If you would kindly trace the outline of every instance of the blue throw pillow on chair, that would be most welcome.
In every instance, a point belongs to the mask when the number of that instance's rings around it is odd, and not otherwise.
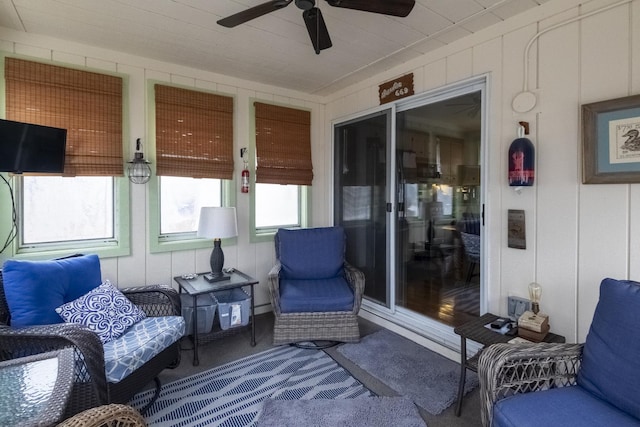
[[[603,280],[600,286],[600,296],[583,350],[582,364],[577,379],[578,384],[597,397],[640,419],[640,360],[638,356],[640,352],[640,283],[631,281],[608,279]]]
[[[62,320],[55,310],[59,306],[80,297],[101,284],[100,262],[97,255],[85,255],[56,260],[44,261],[10,260],[5,261],[2,270],[5,294],[11,317],[11,325],[15,327],[61,323]]]
[[[279,229],[276,235],[276,252],[282,267],[280,277],[290,279],[326,279],[336,277],[342,274],[343,270],[345,247],[345,234],[342,227],[322,227],[320,228],[296,229],[295,230]]]
[[[79,324],[87,327],[98,335],[104,344],[121,336],[127,329],[146,317],[145,312],[141,310],[107,280],[103,284],[74,300],[62,305],[55,310],[65,322]]]

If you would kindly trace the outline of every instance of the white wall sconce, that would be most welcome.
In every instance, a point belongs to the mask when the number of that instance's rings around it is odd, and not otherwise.
[[[139,137],[136,141],[136,151],[132,160],[128,162],[127,175],[131,183],[142,184],[146,183],[150,180],[151,174],[150,162],[149,162],[144,159],[144,155],[141,149],[142,143]]]

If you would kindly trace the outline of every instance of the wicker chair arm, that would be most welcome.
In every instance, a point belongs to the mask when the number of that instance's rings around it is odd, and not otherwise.
[[[274,314],[281,315],[280,306],[279,283],[279,275],[281,268],[281,263],[277,260],[275,264],[272,268],[268,274],[267,279],[267,285],[269,290],[270,300]]]
[[[365,283],[365,277],[363,272],[346,262],[345,261],[344,266],[345,278],[351,287],[354,293],[354,302],[353,313],[357,314],[359,311],[362,299],[364,293]]]
[[[8,360],[66,348],[73,348],[76,367],[74,375],[74,383],[89,383],[97,401],[102,404],[110,403],[106,378],[103,346],[97,334],[82,326],[74,324],[61,323],[57,324],[18,328],[6,327],[0,328],[0,360]]]
[[[57,427],[107,427],[111,426],[126,427],[146,427],[147,423],[137,410],[127,405],[119,404],[110,404],[88,409],[68,419],[57,425]]]
[[[538,391],[558,387],[571,386],[575,384],[582,357],[582,344],[531,343],[513,344],[493,344],[485,349],[480,356],[478,364],[478,373],[480,380],[481,417],[484,426],[491,426],[493,405],[500,399],[514,394]]]
[[[153,317],[177,315],[181,315],[181,302],[178,292],[174,289],[165,285],[145,285],[147,286],[130,287],[121,289],[121,292],[135,304],[141,308],[148,316]]]

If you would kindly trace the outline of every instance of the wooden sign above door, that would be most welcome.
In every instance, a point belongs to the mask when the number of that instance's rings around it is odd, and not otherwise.
[[[413,95],[414,93],[414,86],[413,73],[410,73],[383,84],[379,85],[379,93],[380,105]]]

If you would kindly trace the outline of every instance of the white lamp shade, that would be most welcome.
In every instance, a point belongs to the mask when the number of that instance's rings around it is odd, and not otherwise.
[[[201,207],[199,223],[197,233],[197,237],[220,239],[234,237],[238,235],[237,228],[236,211],[235,207]]]

